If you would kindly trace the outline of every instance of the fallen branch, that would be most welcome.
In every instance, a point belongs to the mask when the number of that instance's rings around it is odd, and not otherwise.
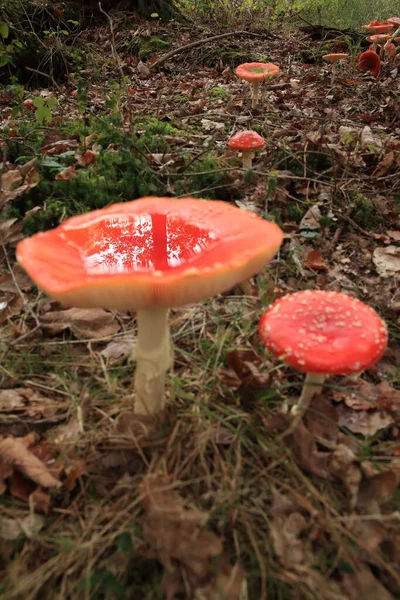
[[[171,51],[154,63],[151,67],[153,69],[164,63],[166,61],[173,56],[179,53],[187,50],[222,38],[231,36],[236,35],[247,35],[255,37],[263,37],[262,35],[241,30],[243,31],[233,31],[226,33],[217,35],[188,44],[175,49]]]

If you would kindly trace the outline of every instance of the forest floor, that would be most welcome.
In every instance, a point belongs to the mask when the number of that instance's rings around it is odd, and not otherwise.
[[[94,599],[301,600],[384,600],[400,596],[400,423],[400,298],[397,291],[400,269],[400,101],[399,56],[376,78],[356,69],[358,49],[346,36],[332,42],[311,39],[306,33],[260,30],[224,38],[175,54],[158,69],[151,66],[168,51],[217,33],[180,25],[129,21],[115,24],[114,44],[108,26],[90,28],[76,43],[75,54],[91,59],[65,82],[48,87],[2,88],[2,148],[0,318],[0,599]],[[171,328],[176,350],[174,371],[169,378],[169,410],[155,422],[132,415],[132,355],[136,330],[134,315],[115,311],[67,309],[38,291],[15,262],[16,242],[73,214],[146,194],[219,198],[277,221],[286,235],[279,255],[263,272],[233,290],[201,304],[171,311]],[[288,424],[284,409],[300,392],[303,376],[265,352],[257,336],[257,325],[262,312],[277,297],[306,288],[348,292],[375,308],[389,326],[389,347],[381,362],[358,378],[332,377],[293,434],[281,437]],[[235,76],[233,66],[253,59],[279,64],[281,74],[267,85],[259,108],[251,110],[249,86]],[[255,129],[267,140],[250,173],[240,168],[240,159],[227,149],[227,141],[238,129]],[[352,54],[333,82],[322,55],[329,51],[348,51]],[[165,48],[138,53],[145,40],[163,39]]]

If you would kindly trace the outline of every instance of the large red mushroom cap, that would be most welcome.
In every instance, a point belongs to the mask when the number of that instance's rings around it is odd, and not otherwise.
[[[379,75],[381,68],[381,61],[379,56],[375,51],[369,50],[364,52],[360,55],[359,60],[358,66],[360,70],[369,70],[371,74],[375,76]]]
[[[240,151],[253,151],[258,150],[263,148],[265,144],[264,140],[257,132],[250,130],[247,130],[238,132],[232,136],[227,145],[232,149]]]
[[[289,364],[301,371],[309,373],[334,374],[347,374],[359,372],[372,366],[381,358],[387,345],[388,338],[386,325],[374,310],[355,298],[336,292],[307,290],[285,296],[272,304],[262,317],[259,326],[259,333],[262,341],[269,350]]]
[[[207,201],[190,198],[182,199],[148,197],[119,204],[68,219],[55,229],[35,235],[18,243],[16,258],[36,283],[51,296],[68,305],[80,307],[98,307],[130,310],[155,307],[174,307],[202,300],[228,289],[257,272],[274,257],[282,242],[283,234],[279,227],[250,212],[221,201]]]
[[[400,18],[398,17],[390,17],[392,18],[388,18],[387,21],[389,23],[393,23],[396,27],[400,27]]]
[[[368,25],[364,25],[361,27],[365,29],[368,31],[372,32],[376,34],[381,34],[386,33],[390,31],[394,28],[394,23],[389,21],[382,22],[375,20],[371,21]]]
[[[276,76],[280,72],[280,67],[271,63],[263,63],[253,62],[251,63],[244,63],[240,65],[236,69],[236,74],[239,78],[244,79],[251,82],[264,80],[270,77]]]

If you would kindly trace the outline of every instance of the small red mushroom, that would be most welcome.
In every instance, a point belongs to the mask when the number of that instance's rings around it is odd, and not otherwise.
[[[392,60],[395,58],[396,54],[396,46],[392,43],[388,43],[387,45],[386,43],[383,50],[386,61],[387,60]]]
[[[36,108],[34,104],[33,100],[28,98],[29,99],[24,100],[23,104],[26,109],[32,112],[36,110]]]
[[[366,37],[367,41],[373,42],[369,49],[374,52],[377,52],[378,45],[386,42],[391,39],[391,35],[389,34],[376,34]]]
[[[264,140],[257,132],[250,130],[238,132],[232,136],[228,143],[229,148],[242,152],[242,158],[243,168],[250,170],[252,167],[252,160],[254,156],[254,151],[262,149],[265,144]]]
[[[256,108],[258,102],[260,82],[277,75],[280,71],[280,67],[271,63],[261,63],[254,62],[250,63],[244,63],[238,66],[235,72],[238,77],[247,81],[252,85],[252,108]]]
[[[138,333],[135,357],[137,362],[135,376],[135,412],[139,414],[153,414],[163,409],[165,404],[164,387],[166,374],[172,363],[171,341],[168,323],[168,309],[200,301],[227,290],[256,273],[274,257],[282,242],[283,234],[279,227],[249,211],[237,208],[226,202],[185,198],[181,199],[149,197],[119,204],[68,219],[55,229],[35,235],[18,243],[17,259],[38,286],[51,296],[66,305],[85,308],[101,308],[137,311]]]
[[[364,52],[360,55],[359,60],[358,66],[360,70],[370,70],[371,75],[378,76],[380,72],[381,68],[381,61],[379,55],[373,51],[369,50]]]
[[[298,409],[301,414],[305,411],[312,397],[321,390],[326,374],[344,374],[358,373],[373,366],[382,356],[387,346],[388,336],[385,323],[373,309],[353,297],[337,292],[309,290],[287,295],[273,303],[260,319],[259,334],[263,343],[267,349],[287,363],[301,371],[307,373],[303,390],[298,402]]]
[[[332,82],[334,81],[337,71],[338,63],[343,60],[345,60],[349,57],[349,53],[331,53],[322,56],[323,60],[332,64]]]

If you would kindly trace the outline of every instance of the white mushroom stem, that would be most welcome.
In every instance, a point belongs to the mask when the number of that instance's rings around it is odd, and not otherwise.
[[[331,73],[331,80],[333,84],[335,81],[338,69],[338,64],[337,62],[333,62],[332,64]]]
[[[372,51],[376,53],[377,51],[378,43],[377,41],[373,41],[372,47]]]
[[[301,418],[307,409],[313,397],[321,392],[326,376],[325,374],[315,373],[307,373],[304,383],[302,391],[297,404],[292,408],[292,414]]]
[[[386,42],[384,46],[384,51],[385,51],[388,45],[394,41],[396,37],[400,35],[400,26],[391,36]]]
[[[252,87],[252,107],[253,109],[257,107],[258,103],[259,95],[260,82],[258,81],[254,81],[251,83]]]
[[[246,150],[242,151],[242,162],[243,168],[248,170],[252,168],[252,161],[254,157],[254,152],[250,150]]]
[[[172,358],[171,341],[168,320],[168,309],[145,309],[137,311],[138,337],[133,359],[136,359],[135,386],[135,402],[134,413],[142,415],[152,415],[161,411],[165,406],[165,382],[166,374],[172,365]]]

